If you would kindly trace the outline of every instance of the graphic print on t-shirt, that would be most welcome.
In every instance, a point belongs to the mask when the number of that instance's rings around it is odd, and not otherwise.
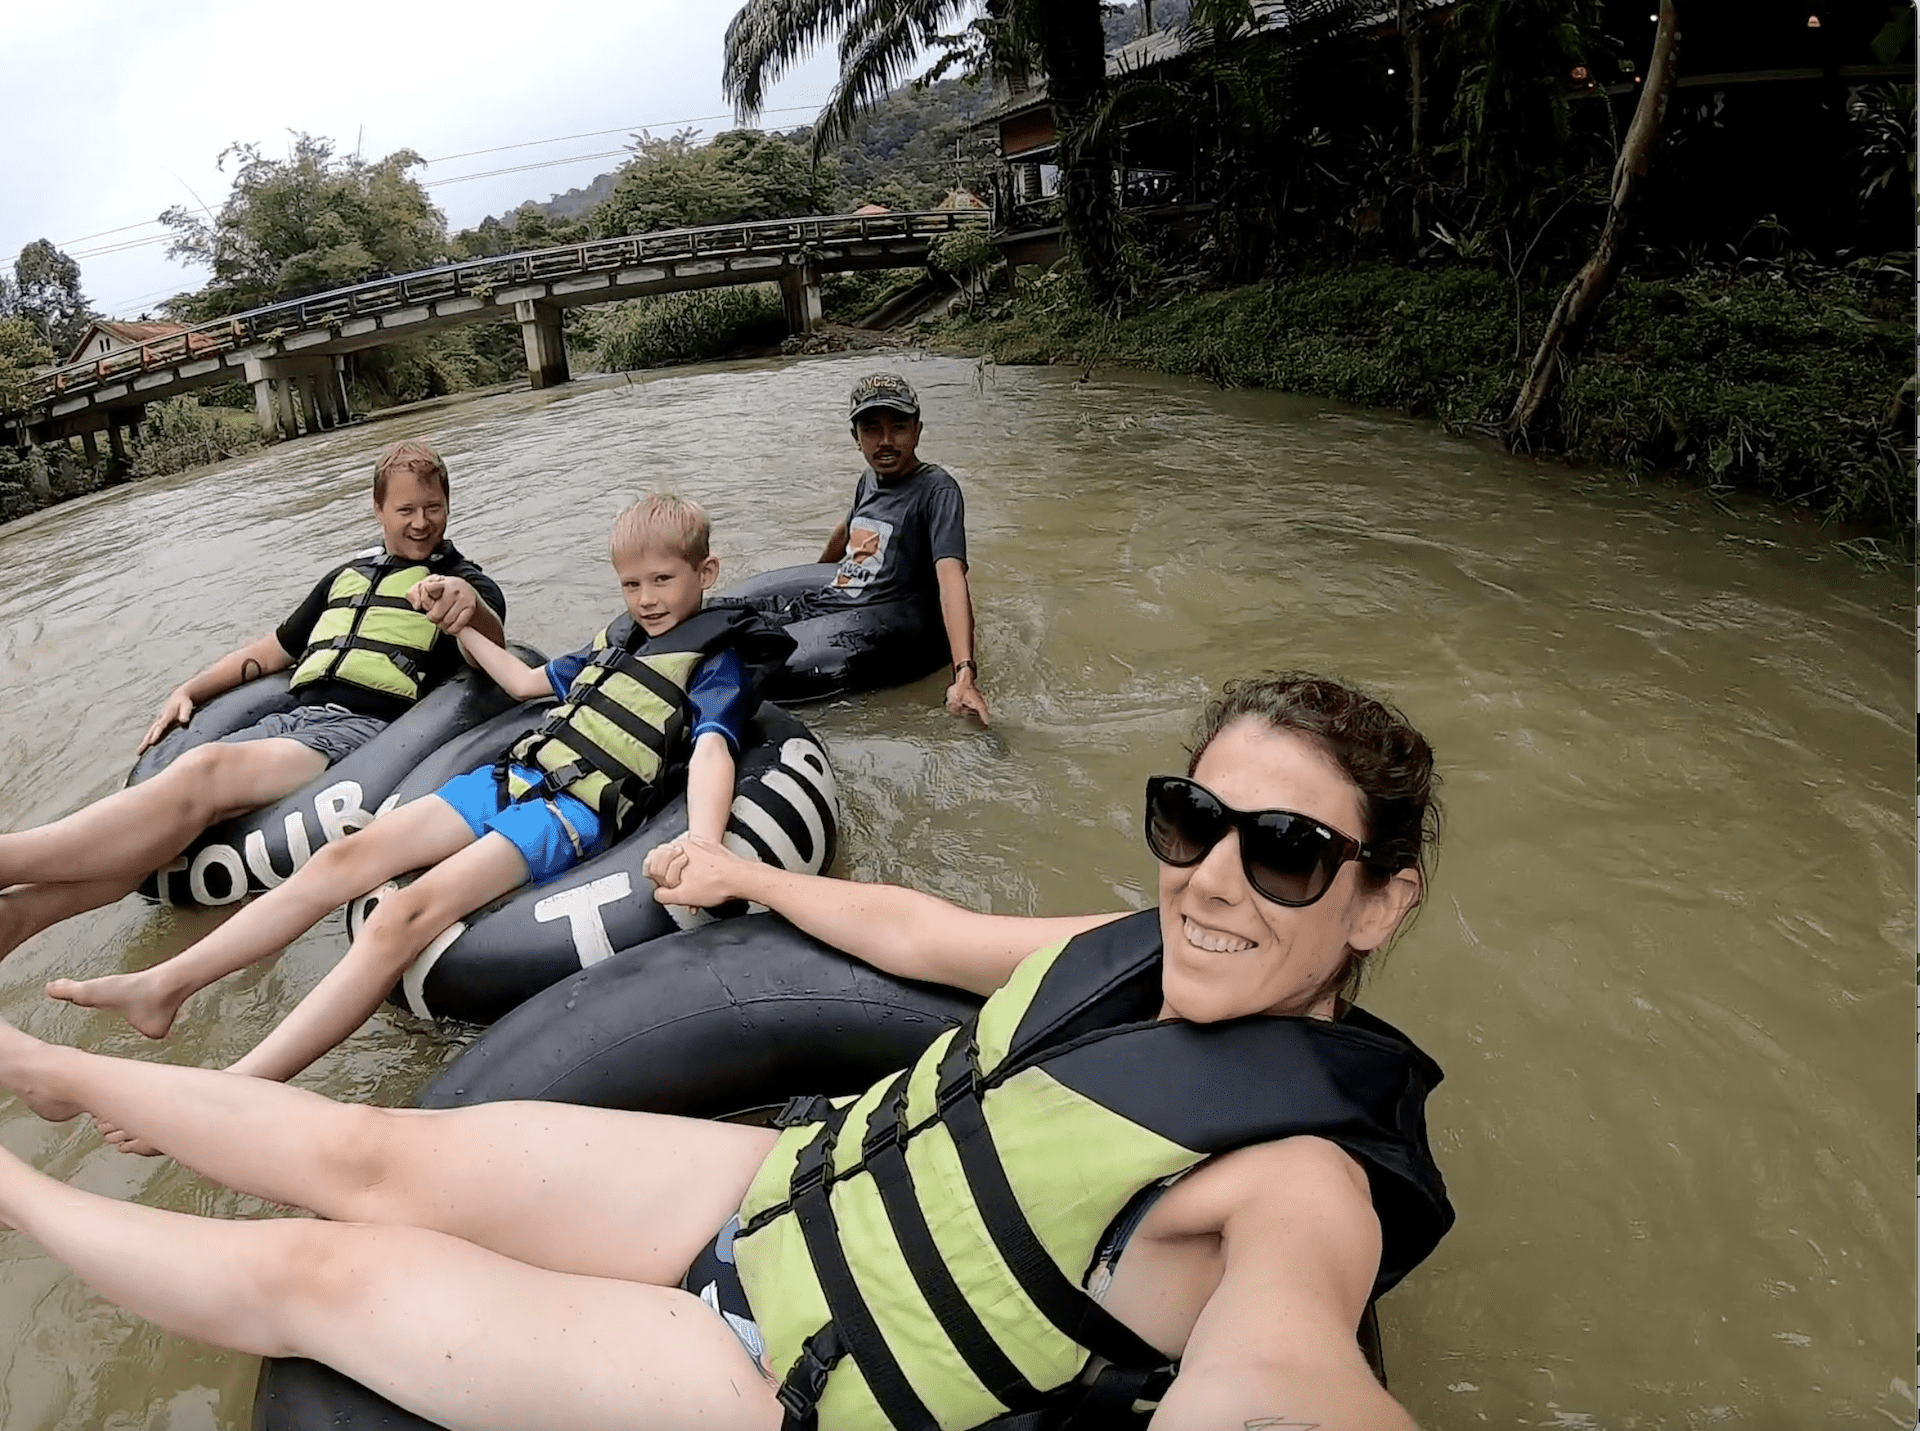
[[[894,530],[893,523],[863,516],[850,529],[846,553],[832,584],[837,589],[863,589],[872,584],[884,569]]]

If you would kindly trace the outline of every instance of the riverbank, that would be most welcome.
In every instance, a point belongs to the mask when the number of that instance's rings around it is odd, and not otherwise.
[[[1911,546],[1914,528],[1914,277],[1907,267],[1869,261],[1843,270],[1775,265],[1751,270],[1705,267],[1675,278],[1624,277],[1610,296],[1552,423],[1536,435],[1535,453],[1620,470],[1633,480],[1669,476],[1720,492],[1752,492],[1814,519]],[[1063,274],[1021,283],[1017,295],[975,315],[952,317],[922,330],[928,346],[1001,364],[1116,365],[1203,377],[1223,387],[1267,388],[1322,396],[1436,419],[1452,432],[1495,435],[1510,408],[1557,290],[1522,291],[1490,269],[1458,264],[1420,268],[1364,264],[1293,276],[1270,285],[1185,294],[1115,317],[1093,310]]]

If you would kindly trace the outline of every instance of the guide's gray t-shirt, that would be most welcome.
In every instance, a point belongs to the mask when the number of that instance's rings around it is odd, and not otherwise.
[[[882,485],[870,469],[860,477],[847,520],[849,534],[846,554],[833,580],[820,594],[827,604],[854,604],[909,599],[939,605],[935,562],[949,556],[966,563],[963,498],[959,486],[943,467],[925,462],[911,474]]]

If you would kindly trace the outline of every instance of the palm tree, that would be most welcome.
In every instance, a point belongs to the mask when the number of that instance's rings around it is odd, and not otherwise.
[[[1036,62],[1045,72],[1058,135],[1066,236],[1097,300],[1110,301],[1118,289],[1117,210],[1107,141],[1084,124],[1105,90],[1105,44],[1099,0],[780,0],[747,0],[730,24],[725,39],[722,88],[745,121],[761,112],[768,89],[787,69],[833,35],[839,35],[840,76],[814,127],[815,152],[848,134],[859,113],[898,86],[926,51],[969,49],[978,64],[1001,72]]]

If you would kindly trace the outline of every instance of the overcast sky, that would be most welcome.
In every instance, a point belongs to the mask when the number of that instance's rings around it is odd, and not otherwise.
[[[66,0],[57,4],[6,3],[0,79],[0,262],[9,276],[21,245],[45,237],[80,262],[84,293],[105,316],[133,318],[173,293],[200,287],[208,274],[166,259],[160,212],[179,203],[218,211],[231,183],[215,160],[232,141],[258,142],[268,154],[284,154],[290,129],[328,137],[370,159],[411,147],[431,162],[415,172],[455,231],[531,198],[542,201],[614,167],[629,131],[648,127],[658,136],[690,123],[710,135],[731,125],[719,83],[722,36],[738,0],[551,0],[547,4],[428,3],[424,0],[323,0],[313,5],[230,0]],[[779,128],[811,120],[832,85],[834,62],[831,46],[774,88],[763,124]],[[552,159],[578,161],[468,179]]]

